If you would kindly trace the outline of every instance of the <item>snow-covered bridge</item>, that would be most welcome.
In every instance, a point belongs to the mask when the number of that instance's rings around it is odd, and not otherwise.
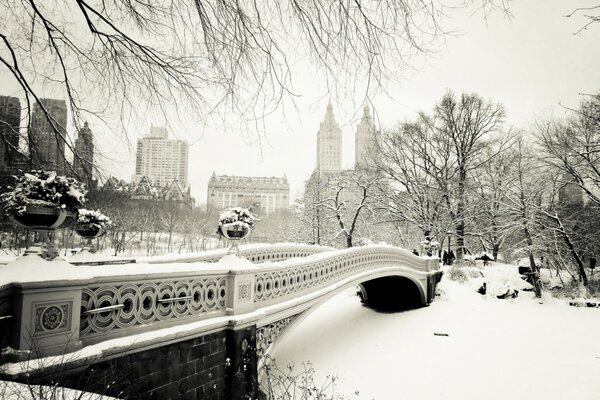
[[[256,389],[258,358],[266,354],[282,335],[287,334],[309,313],[332,296],[353,285],[360,286],[364,302],[379,306],[429,304],[440,273],[437,258],[419,258],[405,250],[389,246],[370,246],[338,250],[312,246],[287,244],[267,246],[247,246],[241,249],[246,259],[226,255],[217,262],[206,255],[148,259],[125,265],[74,265],[61,261],[46,262],[32,253],[0,269],[3,274],[0,289],[0,318],[4,316],[5,325],[10,332],[9,345],[23,356],[27,352],[37,352],[36,356],[60,356],[54,360],[62,363],[61,373],[72,368],[96,366],[97,371],[129,370],[128,389],[139,395],[154,393],[162,399],[185,393],[192,399],[212,393],[236,399]],[[5,372],[16,374],[23,371],[21,364],[8,364]]]

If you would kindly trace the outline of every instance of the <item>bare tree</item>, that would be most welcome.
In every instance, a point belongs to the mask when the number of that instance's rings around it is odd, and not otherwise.
[[[458,99],[452,92],[448,92],[434,108],[434,117],[429,120],[430,128],[435,130],[448,141],[443,146],[449,145],[455,174],[456,185],[454,213],[457,254],[457,260],[461,260],[464,252],[465,228],[467,221],[467,184],[471,174],[497,154],[505,149],[506,139],[502,138],[505,113],[502,105],[485,100],[477,94],[462,94]],[[485,157],[484,152],[495,140],[497,151]]]
[[[536,238],[541,228],[541,218],[539,212],[543,206],[544,194],[548,186],[548,182],[542,174],[538,173],[532,174],[531,171],[539,171],[539,164],[536,159],[528,155],[533,151],[527,145],[521,136],[516,143],[513,161],[512,178],[513,184],[508,187],[505,198],[508,216],[518,223],[525,243],[524,251],[526,252],[533,275],[534,288],[537,297],[541,297],[541,289],[538,266],[535,258]]]
[[[324,211],[324,219],[335,220],[339,228],[335,237],[343,237],[348,248],[353,246],[353,239],[355,238],[360,221],[360,217],[366,213],[375,213],[374,199],[378,182],[381,180],[381,175],[375,171],[357,169],[359,170],[349,171],[343,176],[328,176],[325,186],[325,191],[316,207]]]
[[[515,180],[520,178],[513,173],[515,164],[521,155],[513,149],[509,149],[493,157],[490,155],[496,151],[492,147],[481,155],[489,161],[483,163],[472,179],[471,201],[474,205],[470,208],[474,214],[470,220],[471,224],[469,234],[478,238],[485,252],[490,252],[494,260],[498,259],[499,253],[507,240],[511,238],[519,226],[517,221],[509,215],[507,201],[507,193],[515,184]]]
[[[400,124],[397,128],[383,132],[378,144],[378,150],[374,162],[385,178],[385,194],[392,222],[406,221],[418,227],[422,234],[421,238],[426,236],[428,232],[443,243],[447,231],[453,222],[452,208],[447,207],[449,200],[454,170],[449,145],[438,136],[438,132],[425,123],[427,117],[422,114],[417,122]]]
[[[550,166],[562,172],[562,183],[574,182],[585,192],[590,201],[600,205],[600,95],[596,94],[583,101],[578,109],[571,110],[570,118],[566,120],[550,120],[539,124],[537,133],[543,153],[545,162]]]

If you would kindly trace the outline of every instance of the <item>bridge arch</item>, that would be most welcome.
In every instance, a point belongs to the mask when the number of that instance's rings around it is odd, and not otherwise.
[[[429,301],[427,297],[427,282],[404,266],[382,267],[377,271],[371,271],[367,274],[360,274],[326,291],[321,295],[309,300],[304,304],[289,308],[285,314],[275,314],[269,321],[258,327],[257,336],[257,347],[259,351],[260,363],[268,362],[269,358],[274,358],[280,345],[284,342],[286,337],[293,334],[296,328],[301,325],[303,321],[321,306],[332,298],[350,288],[354,287],[359,289],[362,302],[366,305],[380,311],[400,311],[427,305]],[[386,307],[386,302],[394,298],[394,293],[399,295],[398,304]],[[380,290],[386,291],[386,296],[377,296]]]

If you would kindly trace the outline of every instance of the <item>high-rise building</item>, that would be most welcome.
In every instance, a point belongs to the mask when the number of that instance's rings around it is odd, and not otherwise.
[[[19,145],[19,135],[21,112],[20,102],[18,98],[6,96],[0,96],[0,168],[4,171],[10,168],[14,163]]]
[[[229,207],[247,207],[254,206],[254,212],[269,214],[279,210],[287,209],[289,206],[289,195],[290,189],[288,181],[286,177],[249,177],[239,176],[217,175],[213,172],[208,184],[207,206],[217,208],[219,211]]]
[[[188,165],[188,145],[185,141],[173,139],[169,139],[166,128],[162,127],[151,127],[150,134],[142,138],[137,140],[136,167],[134,181],[137,182],[144,176],[154,185],[164,187],[169,185],[175,180],[183,185],[187,185]]]
[[[85,122],[84,126],[79,130],[78,135],[75,141],[75,152],[73,162],[73,167],[77,178],[81,181],[85,183],[92,188],[94,180],[93,178],[94,170],[94,152],[93,135],[91,130],[89,127],[87,122]]]
[[[323,122],[321,122],[317,137],[317,165],[316,169],[320,173],[340,172],[342,168],[342,133],[338,123],[335,120],[331,103],[330,101],[327,106],[327,110]]]
[[[64,175],[66,171],[65,146],[66,141],[67,109],[65,100],[47,99],[41,99],[41,104],[35,103],[33,109],[30,126],[30,135],[29,148],[32,164],[34,168],[42,168],[48,170],[56,171],[60,175]]]
[[[367,167],[370,161],[370,156],[376,144],[375,128],[372,116],[371,117],[369,106],[365,104],[362,118],[357,128],[355,139],[355,166],[364,168]]]
[[[577,182],[575,178],[570,175],[566,173],[562,175],[564,183],[560,188],[558,193],[559,203],[564,206],[573,208],[578,207],[583,207],[584,203],[584,192]]]

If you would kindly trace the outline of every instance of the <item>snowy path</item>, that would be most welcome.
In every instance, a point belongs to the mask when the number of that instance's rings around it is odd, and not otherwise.
[[[361,305],[357,297],[350,291],[338,295],[313,313],[290,335],[286,337],[274,356],[279,366],[310,360],[319,376],[335,373],[340,378],[337,387],[343,394],[350,394],[356,390],[360,391],[360,399],[395,399],[446,400],[491,399],[600,400],[600,309],[572,308],[561,303],[540,304],[528,298],[512,301],[484,298],[463,287],[452,292],[461,294],[447,299],[438,299],[429,307],[406,312],[389,314],[377,313]],[[446,333],[450,336],[435,336],[434,332]]]

